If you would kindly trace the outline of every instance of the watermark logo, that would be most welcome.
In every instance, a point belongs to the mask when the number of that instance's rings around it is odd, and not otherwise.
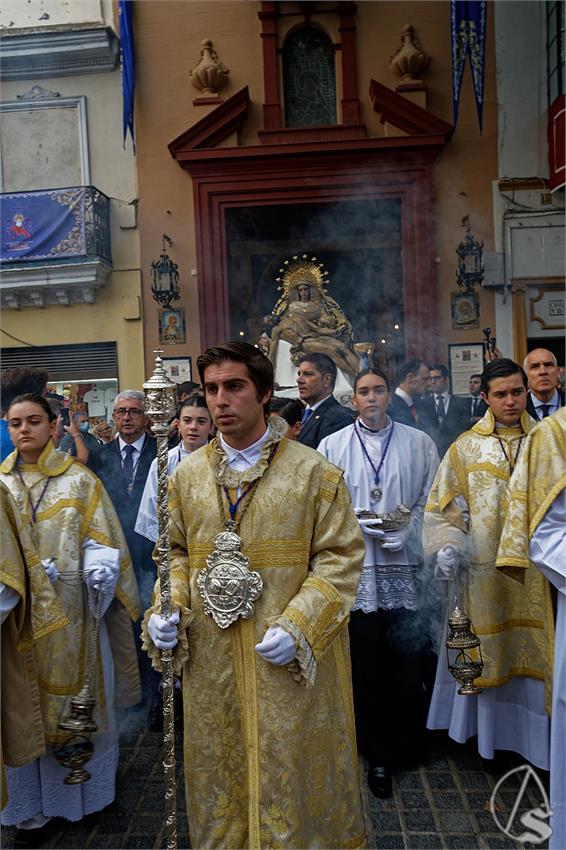
[[[530,765],[521,765],[505,774],[497,783],[491,795],[490,802],[490,810],[497,826],[503,834],[515,841],[523,843],[527,842],[537,845],[547,840],[552,833],[552,829],[547,822],[552,813],[546,791],[538,775]],[[498,794],[503,791],[513,792],[515,796],[511,810],[508,816],[504,805],[499,805],[497,801]],[[538,805],[534,808],[525,808],[531,802],[526,795],[529,788],[533,791],[532,799],[538,801]],[[510,779],[516,775],[520,779],[520,785],[517,791],[516,781]]]

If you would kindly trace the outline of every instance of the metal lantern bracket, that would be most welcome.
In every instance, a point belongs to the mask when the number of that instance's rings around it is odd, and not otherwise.
[[[172,302],[179,300],[180,297],[178,265],[170,258],[166,252],[166,244],[170,247],[173,245],[171,238],[167,234],[163,234],[162,239],[162,252],[158,260],[152,261],[151,265],[152,285],[151,287],[154,300],[163,307],[169,308]]]
[[[484,278],[483,249],[484,243],[476,241],[470,227],[469,214],[462,219],[462,226],[466,228],[466,234],[456,250],[458,256],[457,279],[457,283],[467,292],[473,291],[474,287],[483,283]]]

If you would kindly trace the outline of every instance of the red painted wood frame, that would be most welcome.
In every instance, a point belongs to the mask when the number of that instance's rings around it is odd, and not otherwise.
[[[267,205],[327,203],[384,198],[399,198],[401,202],[403,291],[406,354],[434,361],[436,354],[436,296],[433,235],[432,164],[445,139],[423,136],[319,143],[304,145],[280,145],[171,151],[180,164],[193,177],[201,344],[203,348],[227,340],[230,336],[228,277],[225,214],[228,208]]]
[[[258,13],[261,24],[262,52],[263,56],[264,97],[263,112],[265,131],[280,130],[283,126],[279,72],[278,47],[278,23],[280,15],[280,4],[271,0],[264,0]],[[360,106],[358,96],[356,44],[356,4],[350,0],[342,0],[336,4],[335,13],[339,18],[342,83],[341,103],[342,109],[342,125],[360,125]],[[269,143],[269,131],[259,138]],[[358,137],[365,135],[365,130],[360,127]],[[303,16],[307,19],[303,8]]]

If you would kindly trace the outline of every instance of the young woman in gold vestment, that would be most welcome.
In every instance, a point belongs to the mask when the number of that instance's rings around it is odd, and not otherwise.
[[[33,831],[44,827],[53,816],[76,820],[109,804],[113,799],[118,757],[118,746],[114,718],[114,667],[111,646],[113,638],[121,644],[120,658],[128,659],[128,644],[131,648],[130,681],[123,704],[132,704],[140,700],[132,629],[127,617],[134,621],[139,615],[139,593],[122,531],[109,498],[97,477],[88,468],[54,449],[52,438],[56,418],[42,396],[26,395],[17,397],[9,407],[7,418],[11,438],[16,448],[0,466],[0,479],[11,492],[34,542],[43,567],[69,624],[34,643],[34,658],[40,692],[41,715],[48,752],[27,765],[7,769],[8,804],[2,813],[2,823]],[[65,785],[64,779],[68,771],[55,759],[53,751],[70,737],[58,725],[69,710],[71,697],[80,691],[87,668],[87,632],[93,629],[92,614],[100,618],[99,644],[95,654],[97,674],[95,721],[99,727],[93,738],[94,752],[87,768],[92,777],[82,785]]]

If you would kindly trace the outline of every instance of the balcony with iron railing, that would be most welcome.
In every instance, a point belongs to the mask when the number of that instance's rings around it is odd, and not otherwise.
[[[112,270],[110,227],[110,201],[106,195],[92,185],[29,192],[7,193],[0,195],[2,214],[1,247],[0,298],[2,306],[7,308],[42,307],[52,304],[93,303],[96,297],[96,290],[105,284]]]

